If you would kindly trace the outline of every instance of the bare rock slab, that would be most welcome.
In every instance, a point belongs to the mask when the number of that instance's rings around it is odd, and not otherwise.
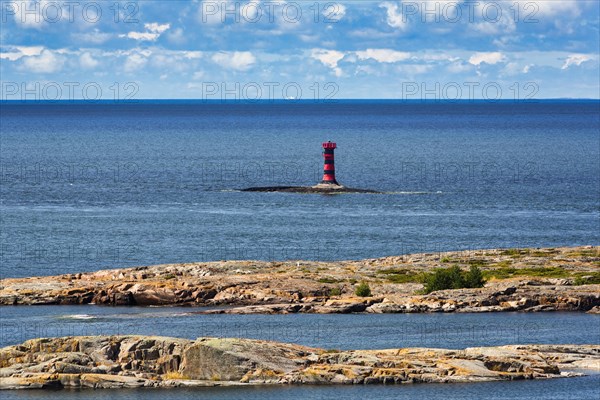
[[[232,338],[200,338],[195,340],[150,336],[93,336],[31,339],[21,344],[0,349],[0,389],[89,388],[116,388],[237,385],[262,384],[364,384],[387,383],[472,382],[502,380],[555,378],[581,375],[583,371],[600,371],[600,345],[519,345],[471,348],[460,350],[417,348],[336,351],[268,341]]]

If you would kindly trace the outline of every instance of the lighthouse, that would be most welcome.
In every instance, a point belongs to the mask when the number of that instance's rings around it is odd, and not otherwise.
[[[329,141],[322,144],[323,149],[324,163],[324,169],[323,178],[321,184],[335,185],[339,185],[335,177],[334,151],[336,147],[336,143]]]
[[[313,186],[283,186],[253,187],[240,189],[245,192],[279,192],[302,193],[339,194],[337,193],[382,193],[374,190],[366,189],[349,188],[339,184],[336,179],[335,174],[334,151],[337,148],[336,143],[330,141],[322,143],[324,160],[323,177],[321,182]]]

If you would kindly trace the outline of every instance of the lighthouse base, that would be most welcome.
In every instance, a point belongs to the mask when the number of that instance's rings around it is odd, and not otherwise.
[[[329,182],[324,182],[324,181],[316,185],[312,186],[312,188],[316,189],[335,190],[342,190],[346,188],[342,185],[338,184],[337,182],[333,183]]]

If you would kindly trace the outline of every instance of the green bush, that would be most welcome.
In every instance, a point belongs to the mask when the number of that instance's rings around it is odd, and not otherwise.
[[[479,288],[484,286],[485,282],[482,271],[476,266],[471,266],[469,270],[464,277],[464,282],[467,288]]]
[[[423,280],[424,286],[424,293],[428,294],[434,291],[448,289],[475,288],[482,287],[485,283],[481,270],[476,266],[471,266],[469,271],[462,271],[459,266],[454,266],[446,269],[437,269],[432,273],[425,275]]]
[[[335,288],[330,289],[329,296],[338,296],[342,294],[342,292],[341,288],[337,287],[333,287]]]
[[[361,282],[356,288],[355,293],[357,296],[362,297],[367,297],[371,296],[371,290],[367,282]]]

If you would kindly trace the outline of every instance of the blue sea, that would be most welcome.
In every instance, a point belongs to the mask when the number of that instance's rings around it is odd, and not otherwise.
[[[455,103],[376,101],[224,103],[220,102],[142,101],[135,103],[0,103],[0,278],[49,275],[151,264],[238,259],[283,260],[329,260],[356,259],[425,252],[511,247],[600,245],[600,101],[555,101],[529,102],[463,102]],[[454,348],[515,343],[600,343],[600,318],[584,314],[388,315],[200,316],[187,309],[76,307],[0,307],[1,345],[16,344],[31,337],[121,333],[158,334],[193,338],[204,335],[251,337],[335,348],[425,346]],[[588,377],[547,381],[502,382],[464,385],[415,385],[364,387],[273,387],[163,390],[29,392],[3,393],[2,398],[184,399],[201,398],[230,399],[328,398],[435,399],[489,398],[498,399],[596,399],[600,393],[599,374]],[[336,172],[338,181],[346,186],[376,190],[383,193],[330,195],[243,192],[239,189],[257,186],[314,185],[322,176],[322,141],[336,141]]]
[[[1,278],[57,274],[140,265],[231,259],[283,260],[288,259],[332,260],[369,258],[412,253],[486,248],[592,245],[600,244],[600,105],[599,101],[481,102],[443,103],[435,102],[341,101],[333,103],[287,102],[238,103],[167,101],[141,101],[137,103],[1,103],[0,162]],[[237,190],[251,186],[313,185],[322,177],[322,141],[335,140],[337,180],[346,186],[379,190],[385,194],[349,194],[334,196],[281,193],[250,193]]]

